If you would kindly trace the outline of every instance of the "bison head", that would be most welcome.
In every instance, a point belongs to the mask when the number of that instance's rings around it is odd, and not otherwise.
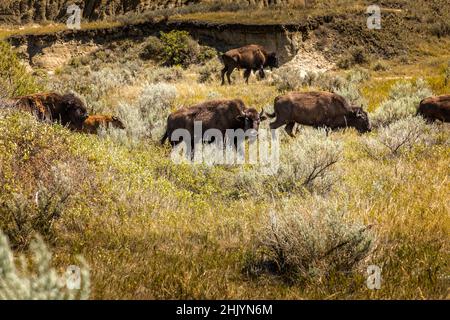
[[[112,118],[112,122],[111,122],[113,127],[116,128],[121,129],[125,129],[125,125],[123,123],[118,117],[114,116]]]
[[[269,66],[271,68],[277,68],[279,67],[279,63],[278,58],[276,52],[273,52],[269,54],[267,60],[267,66]]]
[[[370,132],[371,130],[371,125],[369,120],[368,115],[362,108],[363,107],[352,107],[351,118],[352,119],[349,119],[351,123],[350,124],[356,128],[360,133]]]
[[[69,124],[77,129],[81,129],[84,122],[88,118],[88,113],[86,107],[82,101],[72,93],[68,93],[70,94],[65,94],[62,98],[62,102],[64,106],[64,110],[68,119],[70,123]]]
[[[256,109],[252,108],[248,109],[244,110],[242,114],[238,116],[237,115],[237,120],[241,123],[241,127],[244,131],[251,130],[252,134],[256,136],[259,129],[260,122],[266,120],[267,118],[264,114],[264,110],[261,111],[261,113],[258,113]]]

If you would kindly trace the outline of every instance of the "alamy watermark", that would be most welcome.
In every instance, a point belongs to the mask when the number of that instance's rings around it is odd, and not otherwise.
[[[66,22],[66,25],[68,29],[76,30],[80,30],[81,28],[81,20],[82,12],[79,6],[72,4],[67,7],[67,13],[69,16]]]
[[[184,163],[214,165],[255,165],[264,174],[273,175],[278,171],[280,159],[280,141],[279,136],[276,130],[270,130],[262,129],[258,130],[252,129],[245,130],[241,129],[226,129],[224,134],[219,129],[209,129],[202,132],[202,121],[195,121],[193,132],[182,128],[174,130],[170,138],[173,144],[175,145],[171,153],[171,158],[173,162],[177,164]],[[244,142],[248,140],[248,144]]]
[[[80,290],[81,286],[81,268],[75,265],[71,265],[66,269],[65,276],[65,284],[68,290]]]
[[[366,12],[369,16],[367,19],[366,23],[368,28],[372,30],[372,29],[376,29],[377,30],[381,29],[381,8],[377,5],[371,5],[367,7]]]
[[[368,289],[373,290],[377,290],[381,289],[381,269],[379,266],[375,265],[369,265],[367,269],[367,277],[366,284]]]

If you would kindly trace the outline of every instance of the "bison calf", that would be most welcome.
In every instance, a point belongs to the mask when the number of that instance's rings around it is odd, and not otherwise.
[[[279,96],[274,100],[274,113],[267,115],[272,118],[276,117],[275,121],[270,124],[270,129],[276,129],[284,125],[286,131],[290,136],[294,136],[293,131],[295,123],[316,127],[326,127],[332,129],[351,127],[355,127],[359,132],[363,133],[371,130],[370,123],[366,112],[360,107],[354,106],[350,106],[343,97],[333,93],[327,92],[292,92],[285,95]]]
[[[71,93],[63,95],[55,93],[41,93],[39,94],[35,94],[13,98],[2,104],[3,107],[14,108],[31,113],[39,120],[47,122],[58,122],[65,126],[67,125],[71,130],[81,130],[82,124],[88,116],[85,104],[81,100]]]
[[[428,121],[432,121],[439,120],[443,122],[450,122],[450,95],[441,95],[443,96],[430,97],[425,99],[420,102],[418,109],[417,114],[420,115]]]
[[[224,66],[221,72],[222,85],[225,85],[225,73],[229,84],[231,84],[231,80],[230,76],[235,68],[241,69],[245,69],[244,76],[247,85],[252,69],[254,72],[259,71],[261,78],[265,78],[264,69],[266,67],[278,67],[278,59],[275,52],[269,53],[261,46],[257,45],[249,45],[239,48],[230,50],[222,55],[222,59]]]
[[[122,121],[118,118],[114,116],[100,115],[91,115],[84,121],[81,132],[92,134],[97,134],[99,129],[102,127],[106,128],[111,127],[119,129],[125,129],[125,127]]]

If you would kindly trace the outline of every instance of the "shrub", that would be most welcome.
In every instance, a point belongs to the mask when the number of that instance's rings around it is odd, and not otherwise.
[[[160,67],[150,68],[145,70],[144,79],[151,83],[157,83],[161,82],[170,83],[183,79],[184,75],[183,73],[183,69],[175,66],[176,67]]]
[[[273,84],[276,85],[278,90],[283,91],[295,90],[301,87],[305,84],[305,79],[307,76],[307,72],[299,67],[297,66],[288,66],[286,65],[279,68],[273,72],[272,79]],[[313,73],[309,73],[313,77]]]
[[[164,46],[162,41],[158,38],[153,36],[151,36],[145,41],[145,45],[141,53],[140,52],[140,57],[145,60],[156,60],[156,61],[160,60],[164,50]]]
[[[430,34],[439,38],[448,36],[449,34],[450,36],[450,24],[447,20],[446,22],[443,21],[439,22],[437,22],[432,24],[429,26],[429,30]]]
[[[386,126],[395,121],[415,114],[420,101],[425,98],[433,95],[432,91],[431,91],[424,80],[420,79],[414,83],[403,81],[399,81],[393,86],[387,99],[372,113],[371,117],[372,123],[374,127]]]
[[[74,177],[74,174],[80,175],[78,171],[74,173],[74,169],[62,164],[51,168],[50,176],[46,177],[42,173],[36,192],[31,195],[24,191],[20,192],[13,192],[6,197],[0,200],[0,211],[2,218],[0,226],[11,241],[14,248],[23,248],[27,246],[36,232],[42,235],[50,241],[54,240],[54,225],[58,219],[62,216],[67,203],[75,193],[77,182]]]
[[[344,97],[351,105],[363,106],[367,106],[367,101],[362,95],[357,85],[351,82],[348,82],[339,89],[334,90],[335,93],[340,95]]]
[[[21,255],[21,270],[17,270],[14,260],[14,256],[7,239],[7,238],[0,229],[0,300],[51,300],[74,299],[88,299],[90,294],[90,274],[84,259],[78,258],[81,264],[80,273],[80,291],[66,288],[66,277],[71,276],[66,273],[65,277],[58,275],[55,269],[51,267],[51,254],[41,237],[37,236],[30,246],[30,250],[33,256],[33,264],[36,270],[34,274],[29,274],[25,264],[25,257]]]
[[[363,148],[368,155],[376,159],[399,156],[409,151],[418,144],[432,145],[437,141],[434,134],[438,131],[434,125],[428,125],[424,119],[420,117],[409,117],[398,120],[386,127],[382,127],[378,132],[377,137],[367,137],[362,141],[363,145]]]
[[[74,135],[70,131],[58,125],[51,125],[36,121],[35,117],[28,113],[9,110],[0,111],[0,228],[5,232],[14,248],[22,248],[28,245],[34,233],[38,232],[47,241],[54,241],[61,217],[67,212],[67,208],[76,201],[81,192],[80,187],[86,180],[87,175],[92,178],[88,181],[93,181],[92,174],[87,159],[77,154],[72,156],[68,154],[69,137]]]
[[[219,58],[214,58],[209,61],[199,68],[198,71],[199,75],[198,80],[201,83],[205,83],[211,81],[219,81],[221,70],[223,67],[222,63],[220,62]]]
[[[370,74],[368,70],[360,67],[356,67],[348,72],[346,76],[346,78],[349,82],[354,83],[360,83],[364,81],[366,81],[370,79]]]
[[[388,70],[389,67],[387,63],[380,60],[378,61],[373,65],[372,69],[375,71],[384,71]]]
[[[243,195],[252,195],[258,197],[268,193],[275,196],[307,191],[315,193],[325,193],[329,191],[338,179],[339,173],[335,166],[342,156],[342,145],[339,141],[334,141],[328,138],[325,130],[305,129],[295,140],[284,145],[280,152],[280,160],[278,169],[275,174],[269,175],[263,173],[255,170],[239,172],[235,178],[235,188],[241,190]]]
[[[366,53],[363,47],[356,47],[351,49],[351,55],[354,63],[357,64],[363,64],[369,61]]]
[[[249,268],[254,272],[260,272],[262,266],[279,275],[289,282],[300,282],[318,277],[331,277],[339,273],[349,273],[356,270],[361,263],[370,253],[374,240],[374,235],[369,231],[370,227],[350,220],[346,217],[345,208],[336,203],[330,203],[329,199],[315,198],[310,205],[299,204],[289,205],[280,212],[272,212],[264,228],[258,234],[256,260]]]
[[[336,64],[339,68],[344,69],[348,69],[352,66],[354,65],[353,61],[350,55],[349,54],[345,54],[347,55],[344,55],[338,60]]]
[[[305,129],[294,141],[287,144],[282,152],[280,159],[280,168],[276,176],[277,184],[279,190],[288,192],[305,186],[310,191],[324,192],[328,191],[335,182],[336,178],[335,164],[339,161],[342,156],[342,144],[329,138],[325,130]]]
[[[117,91],[122,87],[133,84],[137,76],[140,72],[140,68],[134,63],[125,63],[127,64],[108,65],[96,71],[89,67],[75,68],[70,68],[66,70],[58,78],[50,80],[47,86],[51,90],[58,92],[67,92],[72,91],[84,97],[91,113],[98,113],[111,112],[110,106],[105,104],[105,100],[111,95],[111,92]]]
[[[171,66],[178,66],[187,67],[192,64],[201,63],[214,57],[216,54],[215,50],[207,47],[201,46],[191,37],[187,31],[182,31],[174,30],[167,33],[161,32],[161,40],[163,44],[162,53],[165,64]]]
[[[3,98],[24,95],[34,93],[40,91],[40,87],[33,78],[26,70],[25,66],[21,64],[19,60],[9,44],[0,40],[0,98]]]
[[[136,142],[145,137],[149,137],[155,140],[159,139],[163,132],[166,120],[177,94],[176,88],[172,85],[164,83],[159,83],[155,84],[148,84],[144,85],[139,98],[135,106],[127,104],[120,104],[118,109],[120,118],[122,119],[125,125],[128,136],[132,141]]]
[[[359,65],[367,63],[369,59],[363,47],[353,47],[350,51],[350,52],[344,55],[338,60],[337,65],[339,68],[344,69],[348,69],[355,65]]]

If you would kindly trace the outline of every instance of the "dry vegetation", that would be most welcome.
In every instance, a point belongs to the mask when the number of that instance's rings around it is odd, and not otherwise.
[[[168,67],[174,47],[150,36],[144,43],[117,42],[106,50],[75,59],[52,75],[37,75],[39,85],[58,91],[73,90],[87,101],[91,113],[118,114],[128,126],[126,130],[105,129],[97,136],[74,133],[60,126],[38,123],[29,115],[6,111],[0,111],[0,228],[8,237],[16,255],[24,252],[38,232],[54,252],[54,264],[59,271],[76,262],[75,255],[82,255],[91,269],[91,298],[98,299],[239,299],[243,298],[260,299],[448,299],[449,249],[449,195],[450,127],[446,123],[429,124],[414,116],[414,108],[424,95],[449,93],[449,55],[443,48],[450,40],[436,37],[419,44],[410,61],[373,56],[359,67],[302,77],[293,69],[276,71],[263,80],[252,79],[247,87],[237,71],[232,86],[220,86],[217,78],[220,62],[210,55],[210,49],[197,46],[189,40],[185,44],[196,47],[195,54],[182,60],[195,62]],[[241,97],[249,106],[270,111],[274,97],[286,90],[333,90],[365,105],[377,127],[371,134],[359,135],[353,128],[327,134],[319,130],[301,127],[294,140],[281,132],[281,166],[276,175],[263,175],[256,167],[174,164],[170,158],[170,148],[156,143],[166,115],[172,110],[208,99]],[[380,290],[369,290],[366,285],[366,269],[369,264],[382,267],[382,286]],[[6,61],[1,61],[0,70],[8,70]],[[24,76],[25,70],[19,68],[19,76]],[[440,43],[433,52],[433,43]]]

